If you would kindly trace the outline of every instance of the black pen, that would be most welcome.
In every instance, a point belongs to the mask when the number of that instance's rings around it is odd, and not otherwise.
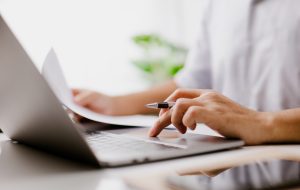
[[[160,109],[165,108],[163,109],[168,109],[172,108],[175,104],[175,102],[161,102],[157,103],[152,103],[145,105],[146,107],[156,109]]]

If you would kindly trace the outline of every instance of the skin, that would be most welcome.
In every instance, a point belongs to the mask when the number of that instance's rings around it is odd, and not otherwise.
[[[136,93],[120,96],[110,96],[97,92],[89,90],[81,89],[73,89],[74,100],[77,104],[90,109],[98,113],[109,115],[122,115],[145,114],[157,114],[159,110],[149,109],[144,106],[150,102],[158,102],[162,101],[172,93],[177,87],[174,81],[170,80],[160,85],[155,86],[148,90]]]
[[[254,145],[268,143],[291,143],[300,142],[300,109],[293,109],[276,112],[259,112],[247,108],[240,105],[226,97],[216,92],[209,90],[187,89],[178,89],[166,99],[169,101],[176,101],[176,105],[171,109],[165,109],[160,111],[160,116],[152,129],[150,130],[149,135],[153,137],[157,136],[165,127],[172,123],[181,133],[185,133],[189,129],[194,130],[197,123],[203,123],[226,137],[237,138],[243,139],[247,145]]]
[[[243,139],[247,145],[254,145],[268,143],[289,143],[300,142],[300,108],[278,111],[280,112],[258,112],[242,106],[226,97],[218,93],[211,90],[187,89],[178,89],[174,81],[169,81],[163,84],[142,92],[121,96],[110,96],[93,91],[78,89],[74,89],[74,101],[80,105],[102,114],[113,115],[150,114],[158,111],[145,108],[145,104],[153,102],[168,101],[175,101],[176,105],[170,109],[164,109],[160,111],[159,118],[149,132],[149,136],[154,137],[158,135],[166,127],[172,124],[182,133],[186,133],[187,129],[194,130],[197,123],[203,123],[226,137]]]

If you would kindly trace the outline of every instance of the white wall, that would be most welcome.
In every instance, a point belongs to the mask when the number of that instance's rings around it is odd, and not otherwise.
[[[106,93],[114,94],[125,93],[143,89],[149,86],[140,77],[139,73],[129,62],[130,58],[134,53],[134,49],[130,41],[130,37],[136,34],[142,33],[155,32],[161,34],[178,43],[188,46],[193,40],[201,11],[203,0],[25,0],[0,0],[0,8],[3,14],[9,21],[27,49],[30,53],[38,67],[40,67],[49,48],[53,46],[57,52],[68,81],[72,86],[96,89]]]

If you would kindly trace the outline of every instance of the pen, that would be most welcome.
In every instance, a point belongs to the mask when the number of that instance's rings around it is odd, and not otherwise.
[[[159,109],[163,108],[168,109],[172,108],[175,104],[175,102],[160,102],[158,103],[152,103],[145,105],[146,107],[150,108]]]

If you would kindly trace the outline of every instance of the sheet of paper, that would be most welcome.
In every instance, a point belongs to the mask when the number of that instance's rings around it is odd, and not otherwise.
[[[109,116],[96,113],[78,105],[73,102],[73,98],[71,90],[68,86],[63,74],[58,58],[53,49],[51,49],[47,56],[42,69],[42,73],[44,77],[61,103],[74,112],[84,117],[97,122],[120,125],[131,126],[136,126],[151,127],[154,123],[157,118],[156,116],[138,115],[128,116]]]

